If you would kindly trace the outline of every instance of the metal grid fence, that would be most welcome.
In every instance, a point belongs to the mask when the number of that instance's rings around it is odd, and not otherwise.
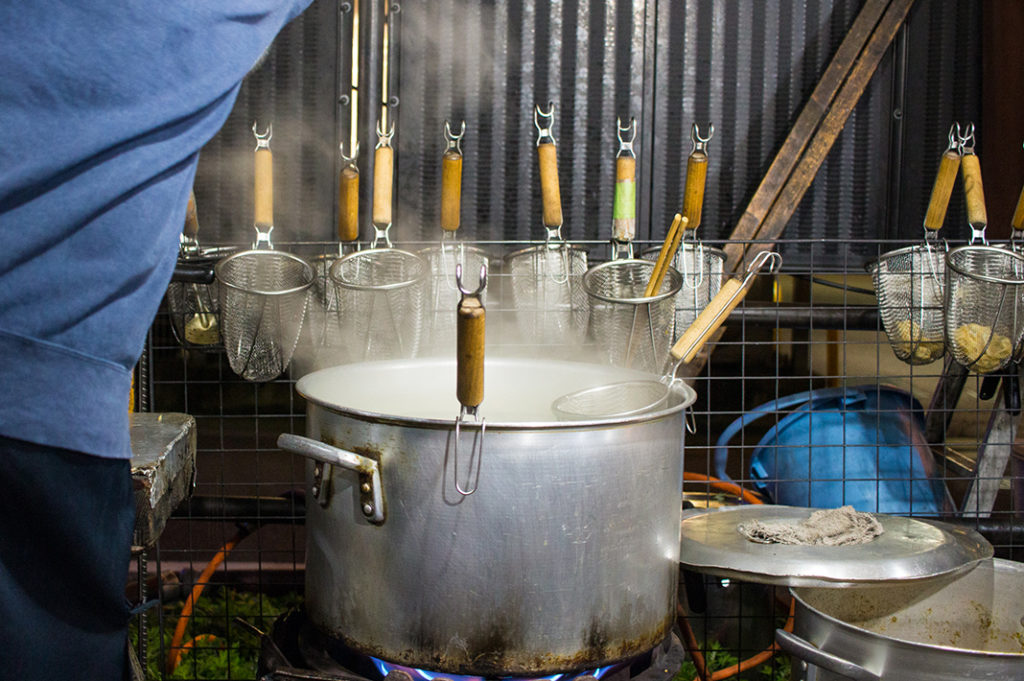
[[[796,505],[832,506],[855,502],[866,493],[883,510],[945,517],[977,527],[994,543],[998,555],[1020,559],[1024,550],[1024,456],[1015,436],[1018,415],[983,376],[957,371],[945,360],[917,366],[897,360],[883,331],[865,261],[908,243],[820,239],[777,242],[784,261],[778,273],[762,276],[726,323],[726,329],[693,382],[699,397],[693,409],[696,431],[686,437],[684,500],[697,506],[741,503],[719,480],[725,479],[764,499]],[[170,316],[164,311],[155,320],[148,349],[148,410],[185,412],[195,416],[198,434],[198,471],[193,500],[170,521],[152,554],[162,581],[160,595],[171,601],[183,594],[175,581],[191,585],[224,545],[239,543],[207,579],[255,594],[256,626],[268,627],[277,611],[264,607],[264,597],[285,592],[302,593],[304,548],[301,504],[305,481],[304,462],[277,449],[275,441],[281,432],[304,433],[304,405],[293,384],[308,368],[309,334],[305,334],[288,373],[267,383],[250,383],[232,374],[223,352],[183,348],[172,331]],[[706,651],[745,658],[770,645],[765,636],[786,612],[778,590],[703,577],[708,604],[701,616],[690,618],[700,640],[720,640],[733,649]],[[506,294],[508,274],[501,271],[499,256],[530,244],[523,242],[474,242],[493,254],[488,304],[488,351],[553,352],[557,347],[529,347],[513,332],[516,312]],[[197,630],[207,616],[225,632],[220,638],[192,638],[192,647],[217,651],[226,646],[255,646],[254,639],[235,619],[230,610],[205,616],[197,608],[191,625]],[[891,421],[909,422],[920,446],[878,443],[872,425],[882,432]],[[928,510],[919,487],[907,487],[918,463],[938,486],[939,513]],[[840,398],[771,408],[771,403],[799,393],[851,389]],[[293,243],[280,246],[309,258],[337,252],[337,243]],[[811,469],[814,457],[825,457],[825,447],[838,448],[839,458],[823,477],[792,472]],[[166,659],[175,620],[149,617],[161,632],[161,659]],[[607,242],[575,242],[589,252],[591,265],[610,257]],[[990,464],[1005,461],[1005,472],[975,474],[979,451]],[[195,674],[185,678],[209,678],[194,659],[185,655]],[[253,678],[254,669],[232,671],[230,678]],[[745,414],[749,421],[718,442]],[[1017,382],[1019,370],[1014,366],[1003,382]],[[398,244],[414,251],[436,243]],[[681,585],[681,594],[693,597],[693,583]],[[866,400],[869,416],[852,416]],[[769,405],[758,419],[749,419],[760,405]],[[790,251],[799,251],[803,258],[785,260]],[[659,244],[637,243],[638,250]]]

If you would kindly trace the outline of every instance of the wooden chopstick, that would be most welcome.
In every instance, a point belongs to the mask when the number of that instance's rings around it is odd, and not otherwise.
[[[644,297],[652,297],[659,291],[668,267],[680,245],[682,234],[689,220],[676,213],[663,243],[659,255],[644,293]]]

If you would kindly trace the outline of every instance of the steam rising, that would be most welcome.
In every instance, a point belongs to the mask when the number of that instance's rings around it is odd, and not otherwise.
[[[359,129],[360,239],[358,244],[338,244],[336,235],[337,172],[341,168],[337,140],[343,139],[348,147],[348,116],[339,112],[335,121],[336,83],[323,81],[322,100],[301,105],[275,93],[274,80],[280,72],[298,73],[305,85],[312,76],[300,53],[273,51],[244,83],[239,103],[221,134],[202,157],[196,189],[201,215],[207,205],[219,213],[202,223],[202,242],[250,246],[255,232],[252,227],[253,181],[252,114],[264,125],[273,123],[275,229],[271,235],[276,248],[305,258],[314,266],[315,274],[290,372],[294,378],[320,368],[377,359],[455,355],[455,313],[459,295],[453,281],[454,262],[463,263],[467,288],[475,289],[480,260],[488,262],[488,284],[483,298],[487,309],[487,356],[545,357],[605,363],[592,336],[586,335],[587,300],[578,282],[584,268],[574,273],[571,316],[582,317],[581,327],[563,333],[536,335],[524,319],[543,320],[565,317],[565,302],[552,303],[550,296],[524,299],[513,294],[522,289],[521,275],[506,267],[502,258],[524,244],[489,247],[483,256],[432,256],[423,249],[437,249],[442,239],[439,225],[440,157],[444,147],[441,131],[446,118],[455,124],[464,119],[468,128],[464,150],[463,203],[476,194],[476,182],[506,183],[481,165],[481,158],[497,168],[507,158],[518,159],[519,177],[509,177],[507,187],[481,187],[481,191],[514,191],[517,196],[537,191],[530,181],[533,141],[529,122],[535,93],[527,86],[533,80],[530,62],[521,64],[520,112],[509,114],[495,129],[495,139],[482,139],[474,134],[484,108],[504,92],[509,41],[519,41],[525,55],[533,51],[533,19],[529,6],[520,36],[495,34],[493,13],[501,10],[475,0],[442,0],[403,8],[397,16],[396,64],[401,71],[400,102],[396,108],[394,221],[389,234],[396,248],[423,254],[432,266],[421,290],[410,301],[390,292],[370,295],[371,302],[356,310],[328,274],[339,256],[370,247],[374,231],[370,222],[378,83],[372,82],[375,71],[364,66]],[[504,232],[505,222],[523,222],[528,215],[505,215],[505,206],[491,210],[491,224],[475,224],[465,211],[457,239],[469,244]],[[404,342],[399,350],[370,342],[382,336],[402,335],[415,326],[415,342]],[[425,191],[403,192],[403,177],[415,175]],[[544,99],[557,98],[559,83],[542,88]],[[553,30],[560,31],[561,9],[553,9]],[[551,273],[540,272],[536,281],[548,286]],[[425,70],[432,74],[429,82],[418,76]],[[297,329],[282,329],[286,337]]]

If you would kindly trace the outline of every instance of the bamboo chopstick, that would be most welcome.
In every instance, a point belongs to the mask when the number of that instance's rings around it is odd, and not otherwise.
[[[677,213],[674,218],[663,244],[649,281],[644,293],[644,297],[652,297],[659,291],[668,267],[680,245],[682,234],[689,220]]]

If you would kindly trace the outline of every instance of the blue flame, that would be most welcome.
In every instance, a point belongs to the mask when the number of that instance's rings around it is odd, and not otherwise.
[[[601,667],[589,672],[583,672],[571,676],[561,673],[546,677],[538,678],[521,678],[505,677],[503,681],[561,681],[565,679],[569,681],[585,676],[591,676],[598,680],[617,666],[612,665]],[[386,677],[392,669],[401,669],[413,676],[428,681],[433,681],[440,674],[421,669],[415,669],[392,664],[375,657],[370,657],[382,677]],[[483,677],[447,674],[443,674],[444,678],[453,681],[483,681]]]

